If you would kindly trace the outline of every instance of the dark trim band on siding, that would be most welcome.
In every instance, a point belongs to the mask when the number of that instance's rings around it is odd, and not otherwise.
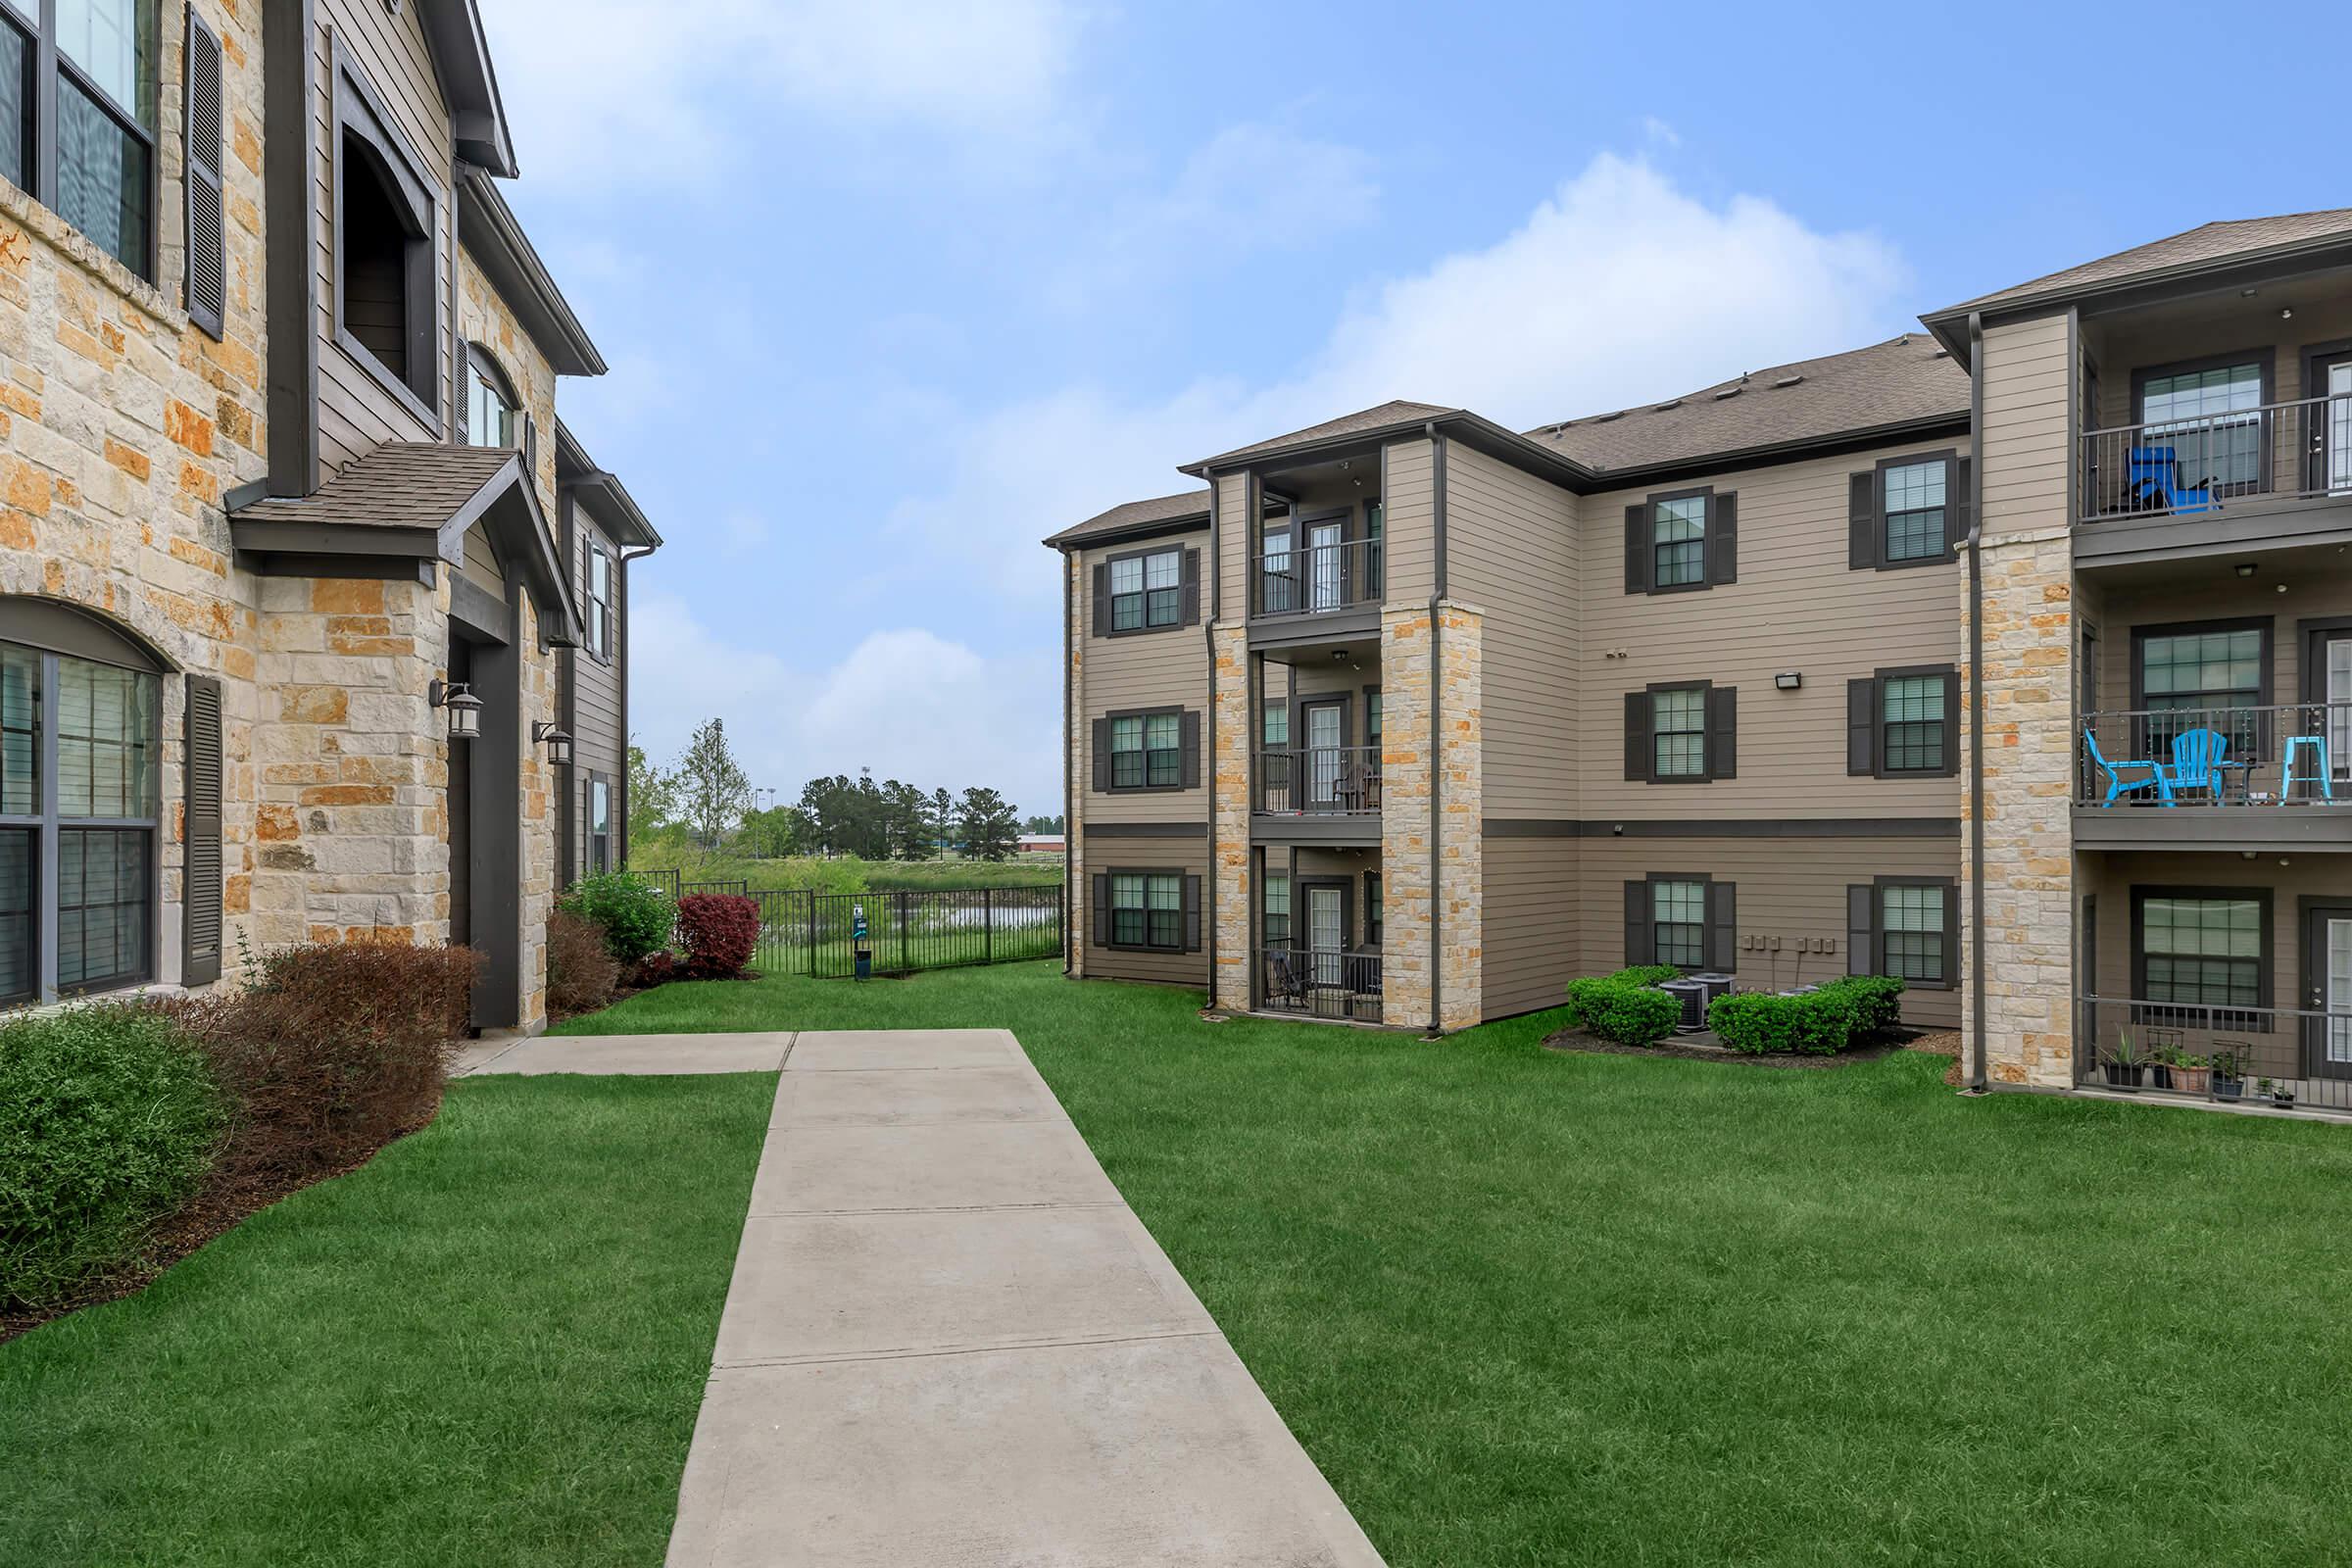
[[[1205,820],[1185,822],[1177,821],[1107,823],[1088,823],[1083,825],[1083,839],[1206,839],[1209,835],[1209,823]]]
[[[1960,835],[1960,817],[1906,817],[1857,818],[1567,819],[1484,818],[1480,829],[1488,838],[1526,839],[1601,838],[1832,839],[1957,839]]]

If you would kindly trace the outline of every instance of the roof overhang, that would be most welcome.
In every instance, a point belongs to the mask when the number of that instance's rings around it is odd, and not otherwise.
[[[430,47],[450,114],[458,157],[504,177],[514,177],[519,172],[491,59],[475,0],[418,0],[418,18]]]
[[[577,438],[559,416],[557,438],[557,474],[559,490],[571,496],[617,545],[648,555],[664,543],[617,476],[594,464]]]
[[[1209,512],[1204,509],[1199,512],[1148,519],[1083,534],[1058,534],[1041,541],[1046,547],[1064,552],[1083,550],[1198,530],[1206,527],[1211,520]]]
[[[1253,470],[1265,474],[1312,465],[1353,450],[1370,450],[1402,439],[1443,433],[1498,460],[1578,492],[1607,487],[1593,470],[1521,434],[1468,411],[1458,409],[1432,416],[1221,459],[1211,459],[1181,466],[1179,471],[1212,482],[1218,473]]]
[[[1656,484],[1686,477],[1804,460],[1886,446],[1937,435],[1967,432],[1971,423],[1970,411],[1964,409],[1877,425],[1832,431],[1813,436],[1676,459],[1663,463],[1595,470],[1594,491]]]
[[[558,374],[584,376],[605,374],[609,368],[528,239],[489,171],[478,169],[468,172],[459,185],[459,219],[462,243]]]

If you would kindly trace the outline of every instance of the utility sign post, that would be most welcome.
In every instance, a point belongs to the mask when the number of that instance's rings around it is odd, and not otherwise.
[[[860,982],[871,977],[871,949],[867,946],[868,922],[861,903],[853,906],[852,932],[854,952],[854,977]]]

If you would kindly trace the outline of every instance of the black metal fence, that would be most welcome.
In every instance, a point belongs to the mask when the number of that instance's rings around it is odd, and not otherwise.
[[[2080,997],[2077,1001],[2075,1067],[2077,1083],[2088,1086],[2339,1111],[2352,1109],[2352,1010]]]
[[[1054,957],[1062,952],[1064,909],[1061,886],[828,893],[809,890],[753,890],[746,880],[683,881],[676,870],[634,872],[676,899],[701,893],[750,897],[760,907],[760,931],[753,966],[765,973],[852,978],[858,949],[869,952],[873,974],[903,974],[918,970]],[[857,934],[861,915],[866,929],[862,940]]]

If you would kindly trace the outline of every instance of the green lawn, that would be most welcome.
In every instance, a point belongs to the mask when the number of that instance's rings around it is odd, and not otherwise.
[[[63,1318],[0,1349],[0,1557],[6,1568],[410,1565],[643,1565],[661,1561],[773,1094],[773,1074],[691,1079],[483,1079],[456,1083],[437,1121],[354,1173],[299,1193],[196,1253],[136,1298]]]
[[[1964,1101],[1940,1085],[1943,1060],[1909,1054],[1831,1071],[1803,1072],[1542,1052],[1546,1017],[1490,1026],[1441,1043],[1309,1025],[1198,1019],[1196,995],[1062,979],[1045,963],[857,985],[797,979],[665,988],[566,1027],[572,1032],[967,1024],[1013,1026],[1104,1163],[1392,1564],[2173,1563],[2342,1561],[2352,1525],[2340,1455],[2351,1451],[2352,1129],[2034,1097]]]

